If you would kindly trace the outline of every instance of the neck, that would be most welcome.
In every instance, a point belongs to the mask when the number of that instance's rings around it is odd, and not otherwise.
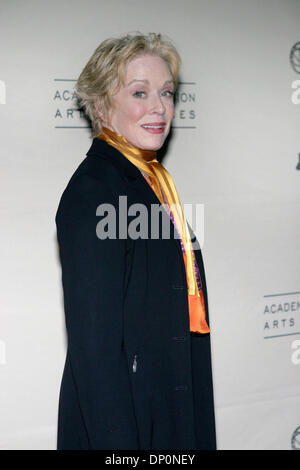
[[[110,145],[114,147],[127,157],[132,156],[140,158],[146,161],[152,161],[156,156],[156,152],[148,150],[141,149],[134,146],[125,138],[119,134],[105,127],[103,127],[102,131],[98,138],[105,141]]]

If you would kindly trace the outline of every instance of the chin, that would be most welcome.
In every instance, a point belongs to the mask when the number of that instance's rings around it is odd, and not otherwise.
[[[165,141],[166,136],[157,138],[152,138],[144,139],[140,144],[140,148],[151,151],[158,151],[163,145]]]

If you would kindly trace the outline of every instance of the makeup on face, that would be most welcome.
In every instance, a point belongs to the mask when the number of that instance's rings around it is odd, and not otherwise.
[[[126,72],[125,86],[121,87],[114,96],[114,106],[110,122],[107,127],[126,138],[131,144],[139,148],[147,150],[158,150],[163,144],[169,132],[174,113],[174,85],[168,64],[159,56],[149,55],[144,55],[136,58],[129,62]]]

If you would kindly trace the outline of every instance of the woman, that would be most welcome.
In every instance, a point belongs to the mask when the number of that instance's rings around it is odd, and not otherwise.
[[[58,433],[58,449],[104,449],[108,450],[137,449],[216,449],[208,310],[204,269],[200,249],[193,250],[191,238],[174,184],[170,175],[156,160],[156,151],[161,148],[169,132],[174,112],[174,96],[181,59],[173,45],[155,33],[145,36],[138,34],[105,41],[97,48],[79,77],[76,88],[78,96],[92,122],[95,137],[86,157],[72,176],[61,198],[56,216],[57,232],[61,258],[68,347],[60,394]]]

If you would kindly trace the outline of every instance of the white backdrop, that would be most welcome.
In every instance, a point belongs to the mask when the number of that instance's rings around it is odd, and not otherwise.
[[[0,185],[1,249],[0,318],[0,449],[55,449],[58,395],[66,348],[61,276],[56,239],[55,214],[61,194],[73,172],[85,156],[91,142],[90,133],[75,107],[72,92],[75,80],[95,48],[105,38],[136,30],[161,32],[172,38],[183,59],[182,82],[169,152],[163,163],[171,173],[184,203],[203,203],[205,208],[205,238],[203,248],[210,308],[218,449],[290,449],[298,446],[292,436],[300,424],[300,221],[300,171],[296,169],[300,147],[299,136],[300,104],[292,87],[300,77],[290,64],[289,54],[293,45],[299,41],[300,0],[154,0],[145,3],[138,0],[81,1],[77,0],[0,0],[0,114],[1,130]]]

